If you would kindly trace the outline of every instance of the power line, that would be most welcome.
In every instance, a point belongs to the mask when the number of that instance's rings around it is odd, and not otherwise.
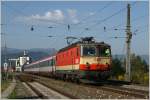
[[[16,14],[20,13],[21,14],[25,17],[28,17],[27,14],[26,15],[23,11],[22,13],[23,9],[24,9],[30,5],[27,4],[24,8],[20,10],[16,9],[11,6],[5,6],[11,8],[11,10],[13,10]],[[38,21],[40,21],[44,22],[42,21],[49,22],[56,24],[63,25],[67,25],[69,24],[60,23],[56,21],[52,21],[50,20],[46,21],[48,20],[38,19]],[[35,24],[31,24],[34,25],[35,27]],[[6,5],[6,4],[5,3],[5,5]],[[32,21],[32,20],[31,19],[31,21]]]
[[[52,20],[44,20],[44,19],[38,19],[38,21],[42,21],[42,22],[50,22],[58,25],[65,25],[67,27],[69,24],[61,23],[56,21],[52,21]],[[25,13],[19,10],[15,9],[9,6],[10,8],[14,9],[14,10],[17,13],[18,12],[18,13],[21,13],[23,15],[27,17],[29,17]],[[33,23],[32,25],[34,25],[35,26]],[[24,7],[24,9],[26,8]],[[38,26],[36,25],[36,26]]]
[[[108,29],[107,28],[106,32],[119,31],[123,31],[127,29],[123,28],[114,28],[116,27]],[[135,26],[134,29],[139,30],[141,28],[148,27],[148,25],[143,25],[141,26]]]
[[[99,11],[94,12],[94,14],[88,16],[82,19],[79,23],[75,24],[72,25],[77,25],[81,24],[85,21],[89,19],[91,17],[95,15],[96,13],[101,12],[106,8],[113,4],[113,1],[110,2],[105,5],[105,6],[98,10]]]
[[[76,25],[76,26],[81,24],[88,19],[96,14],[96,13],[101,12],[106,8],[110,6],[113,2],[112,0],[111,2],[107,3],[104,7],[97,11],[92,15],[90,15],[84,18],[78,23],[76,24],[67,24],[67,27],[69,25],[71,28],[71,25]],[[65,25],[66,25],[66,24],[62,24]]]
[[[26,7],[27,8],[30,4],[29,3],[24,7],[21,9],[22,11],[18,10],[8,5],[6,5],[8,4],[3,2],[2,6],[5,6],[7,9],[7,7],[12,9],[11,10],[15,11],[16,14],[19,14],[17,12],[21,13],[26,16],[27,15],[22,12]],[[15,14],[11,14],[14,16],[15,16]],[[11,21],[13,21],[12,19]],[[7,13],[7,10],[6,11]],[[10,23],[10,22],[9,21],[9,23]]]
[[[93,29],[93,27],[106,21],[109,19],[110,19],[115,16],[122,12],[123,11],[124,11],[128,8],[124,7],[123,8],[109,16],[99,21],[93,25],[92,24],[89,28],[88,26],[89,30],[92,26]],[[131,4],[132,5],[134,5],[138,2],[136,1]],[[80,33],[82,34],[85,30],[84,30]]]
[[[114,16],[118,14],[127,8],[123,8],[118,11],[107,17],[101,20],[94,24],[95,25],[90,26],[90,28],[88,27],[90,29],[97,25],[102,23],[106,21]],[[85,31],[80,32],[83,33]]]
[[[131,20],[133,25],[134,22],[141,21],[138,19],[142,19],[146,17],[148,15],[144,15],[140,16],[136,18]],[[113,29],[122,25],[124,23],[121,23],[115,26],[112,26],[114,27],[107,29],[109,30]]]
[[[118,14],[126,9],[127,8],[122,8],[124,9],[121,9],[117,12],[101,20],[92,26],[90,27],[93,27],[104,22],[105,21],[106,21],[114,16],[118,15]]]

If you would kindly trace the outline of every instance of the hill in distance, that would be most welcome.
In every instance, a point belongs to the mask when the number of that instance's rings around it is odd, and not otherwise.
[[[45,57],[48,56],[54,55],[57,51],[56,49],[52,48],[34,48],[26,50],[27,55],[30,57],[31,57],[32,61],[35,61]],[[24,52],[24,50],[22,49],[11,48],[7,48],[7,56],[8,60],[10,58],[17,58],[21,56],[23,56]],[[5,56],[5,49],[3,48],[1,48],[1,66],[4,62]]]
[[[53,48],[33,48],[26,50],[27,51],[27,55],[31,57],[32,59],[32,61],[34,61],[38,60],[47,56],[50,56],[56,54],[57,50]],[[24,49],[11,48],[7,48],[7,58],[18,58],[19,56],[23,56]],[[5,51],[4,53],[5,49],[3,48],[1,48],[1,63],[5,62],[4,61],[4,57]],[[149,55],[141,55],[139,56],[143,59],[147,62],[148,65],[149,63]],[[113,59],[114,58],[122,59],[126,57],[123,55],[112,55]]]

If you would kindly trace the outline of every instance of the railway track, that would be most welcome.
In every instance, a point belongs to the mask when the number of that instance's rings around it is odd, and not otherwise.
[[[28,84],[32,81],[30,79],[28,80],[25,78],[20,77],[22,76],[18,76],[16,77],[17,81],[22,82],[26,88],[26,89],[30,90],[31,94],[35,96],[31,97],[28,97],[28,100],[30,98],[31,99],[32,98],[41,99],[45,99],[47,98],[38,91],[37,92],[37,88],[36,90],[31,84]],[[23,96],[22,98],[24,98]]]
[[[133,89],[121,87],[120,85],[115,85],[117,86],[111,85],[106,84],[108,85],[103,85],[97,86],[99,85],[95,85],[91,84],[93,85],[85,84],[81,84],[79,85],[85,87],[90,88],[94,88],[98,90],[108,91],[109,92],[116,93],[121,95],[125,95],[125,97],[130,97],[142,99],[148,99],[149,97],[149,93],[148,91],[140,90]],[[64,95],[73,99],[78,98],[71,95],[64,93],[63,92],[63,91],[58,90],[53,87],[50,86],[46,84],[45,83],[44,79],[41,78],[43,77],[35,76],[34,75],[34,79],[39,83],[45,86],[54,90],[55,91],[59,92],[59,93]],[[40,80],[42,81],[37,81]],[[74,82],[73,84],[75,84]],[[48,81],[48,78],[47,79]]]
[[[149,91],[147,91],[136,89],[121,87],[123,85],[129,85],[132,83],[130,82],[123,81],[111,80],[106,80],[108,81],[94,82],[96,83],[93,82],[89,84],[90,83],[86,84],[87,83],[81,84],[84,86],[89,87],[102,89],[106,91],[110,91],[121,94],[132,96],[140,98],[144,98],[145,99],[149,98]]]
[[[97,83],[87,84],[83,83],[85,84],[80,84],[87,87],[90,87],[104,90],[105,91],[110,91],[121,94],[129,96],[134,96],[135,97],[142,98],[146,99],[149,98],[149,91],[147,91],[136,89],[122,87],[123,84],[128,84],[128,85],[131,83],[120,81],[117,83],[116,82],[118,81],[108,81],[104,82],[99,82],[99,84]]]
[[[146,99],[149,98],[149,92],[147,91],[134,89],[126,88],[119,86],[121,84],[120,82],[119,85],[115,86],[114,87],[111,83],[111,85],[97,86],[90,85],[88,84],[89,85],[83,84],[79,84],[85,86],[86,86],[90,87],[89,86],[93,88],[101,89],[105,91],[107,91],[111,92],[109,91],[113,92],[124,95],[137,97],[138,98],[142,98]]]
[[[38,97],[38,98],[43,99],[72,99],[76,98],[63,92],[59,90],[56,90],[56,89],[45,84],[41,82],[39,82],[35,80],[31,79],[31,76],[30,78],[24,77],[20,77],[20,75],[18,78],[22,83],[23,81],[25,85],[26,84]]]
[[[98,88],[108,91],[111,91],[117,93],[126,95],[131,96],[137,97],[141,99],[144,98],[144,99],[148,99],[149,97],[149,92],[147,91],[133,89],[125,88],[118,86],[119,87],[115,86],[102,86]],[[96,87],[95,86],[95,88],[96,88]]]
[[[50,89],[43,85],[37,82],[29,82],[31,83],[27,83],[35,92],[36,90],[36,92],[39,96],[40,98],[45,99],[69,99],[69,97],[67,96],[65,96],[57,92],[52,90],[53,89]]]
[[[32,83],[26,82],[24,83],[28,85],[26,86],[29,86],[32,91],[34,91],[34,93],[39,97],[37,98],[44,99],[49,99],[39,91],[34,87],[30,84]]]
[[[48,85],[43,82],[39,81],[36,81],[43,85],[49,88],[50,88],[55,91],[68,97],[71,99],[77,99],[77,97],[71,95],[60,90],[55,89],[55,88]]]

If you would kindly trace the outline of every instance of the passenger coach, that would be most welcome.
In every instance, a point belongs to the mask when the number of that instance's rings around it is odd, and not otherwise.
[[[37,74],[48,76],[52,76],[53,73],[54,75],[55,69],[55,56],[51,56],[44,58],[40,60],[34,62],[30,64],[26,65],[23,67],[24,71],[25,72]]]

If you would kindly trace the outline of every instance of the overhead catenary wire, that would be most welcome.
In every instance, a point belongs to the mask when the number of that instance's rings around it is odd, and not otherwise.
[[[11,10],[13,10],[16,14],[20,14],[24,16],[22,17],[28,17],[28,15],[27,14],[23,12],[23,9],[27,8],[28,5],[27,5],[22,9],[21,10],[13,8],[12,6],[6,6],[6,3],[5,6],[11,8]],[[50,22],[54,24],[61,25],[65,25],[67,27],[68,24],[64,23],[62,23],[55,21],[50,20],[46,21],[48,20],[38,19],[38,21],[42,21],[43,23],[43,21],[48,22]],[[36,29],[34,28],[38,26],[39,28],[40,25],[35,24],[32,22],[31,25],[24,24],[25,26],[29,26],[31,31],[34,31]],[[15,25],[12,23],[8,23],[11,24],[13,26]],[[32,21],[34,20],[30,20]],[[35,19],[35,21],[36,21],[36,20]],[[8,24],[7,23],[7,25],[8,25]]]
[[[87,28],[91,29],[97,25],[102,23],[106,21],[114,16],[118,14],[127,8],[123,8],[118,11],[107,17],[99,21],[93,25],[92,25]],[[84,30],[80,33],[82,34],[85,30]]]
[[[108,7],[113,4],[113,1],[108,2],[103,8],[102,6],[102,8],[95,12],[91,15],[89,15],[82,19],[81,20],[80,22],[76,24],[71,24],[74,25],[78,25],[83,23],[84,21],[89,20],[89,18],[93,16],[97,13],[100,13],[101,12]]]
[[[74,24],[62,23],[57,22],[53,21],[49,21],[56,24],[65,25],[68,27],[69,25],[68,31],[71,29],[72,25],[77,25],[81,24],[88,19],[94,15],[90,15],[88,16],[83,19],[78,23]],[[95,14],[102,11],[106,8],[110,6],[112,4],[113,4],[112,0],[111,2],[107,3],[104,7],[99,10],[95,12]],[[43,20],[41,19],[41,21],[45,21]]]
[[[145,26],[141,26],[137,27],[135,31],[137,31],[132,34],[135,35],[136,35],[140,33],[145,31],[145,27],[146,28],[148,32],[148,27],[150,26],[147,25],[143,25]]]
[[[21,9],[21,11],[14,8],[9,5],[6,4],[8,3],[2,2],[2,6],[4,6],[12,9],[9,10],[13,10],[16,14],[20,13],[26,16],[26,14],[22,12],[22,11],[30,5],[30,3],[27,3],[27,5]],[[9,24],[13,25],[15,24],[11,24],[14,20],[11,19],[11,21],[9,21]],[[14,16],[15,16],[15,14],[11,14]],[[7,23],[6,25],[8,25]],[[7,11],[6,10],[6,12],[7,12]]]
[[[78,26],[76,25],[81,25],[84,21],[89,20],[89,18],[95,15],[96,13],[101,12],[108,7],[113,4],[112,0],[111,2],[108,2],[105,6],[98,10],[99,11],[94,12],[94,14],[92,15],[87,16],[84,18],[78,23],[74,24],[70,24],[58,23],[59,24],[66,25],[68,27],[69,25],[68,31],[71,29],[72,25]]]
[[[22,12],[23,10],[24,9],[29,6],[30,3],[25,6],[24,8],[21,9],[21,10],[18,10],[18,9],[13,8],[13,6],[10,5],[8,6],[7,7],[11,8],[11,10],[13,10],[15,13],[18,14],[18,13],[23,15],[23,17],[28,17],[27,14],[25,14],[24,12]],[[58,25],[66,25],[66,26],[68,25],[67,23],[60,23],[61,22],[53,21],[53,20],[43,20],[43,19],[38,19],[38,21],[42,21],[42,22],[45,21],[45,22],[50,22]],[[35,26],[34,24],[31,24]],[[6,6],[6,3],[5,6]],[[3,4],[4,5],[4,4]],[[14,15],[14,14],[13,14]],[[37,26],[37,25],[36,26]]]
[[[28,3],[25,7],[20,10],[16,9],[11,6],[7,6],[8,7],[12,9],[10,10],[13,10],[17,15],[18,13],[23,15],[23,17],[28,17],[26,13],[23,12],[23,9],[27,8],[29,5]],[[43,23],[43,21],[48,22],[50,22],[54,24],[61,25],[67,25],[69,24],[62,23],[55,21],[50,20],[46,21],[48,20],[38,19],[38,21],[42,21]],[[33,24],[30,25],[37,26],[39,26],[39,25],[31,23]],[[27,25],[27,26],[31,26],[29,25]],[[4,5],[6,6],[6,4]],[[12,25],[12,24],[11,23],[11,25]]]
[[[132,24],[137,22],[146,17],[147,17],[147,15],[144,15],[140,16],[136,18],[131,20],[132,22]],[[113,30],[113,29],[123,25],[123,23],[121,23],[119,24],[114,26],[110,28],[107,28],[107,30]]]
[[[91,29],[96,27],[98,25],[106,21],[119,14],[127,9],[128,8],[124,7],[123,8],[114,13],[107,17],[99,21],[98,21],[94,24],[88,27],[85,27]],[[138,2],[136,1],[131,4],[132,6],[136,4]],[[85,29],[80,33],[82,34],[85,30]]]
[[[105,21],[107,20],[107,18],[111,17],[111,16],[108,17],[104,19],[103,19]],[[58,23],[56,22],[57,24],[61,24],[64,25],[63,23]],[[92,27],[91,28],[87,28],[89,31]],[[112,3],[108,3],[107,6]],[[65,25],[69,25],[69,24],[65,24]],[[106,6],[102,7],[105,8]],[[97,23],[97,24],[100,24],[100,23]],[[88,16],[87,16],[88,17]],[[112,16],[113,17],[113,16]],[[54,22],[55,23],[55,22]],[[70,28],[69,29],[70,29]]]

